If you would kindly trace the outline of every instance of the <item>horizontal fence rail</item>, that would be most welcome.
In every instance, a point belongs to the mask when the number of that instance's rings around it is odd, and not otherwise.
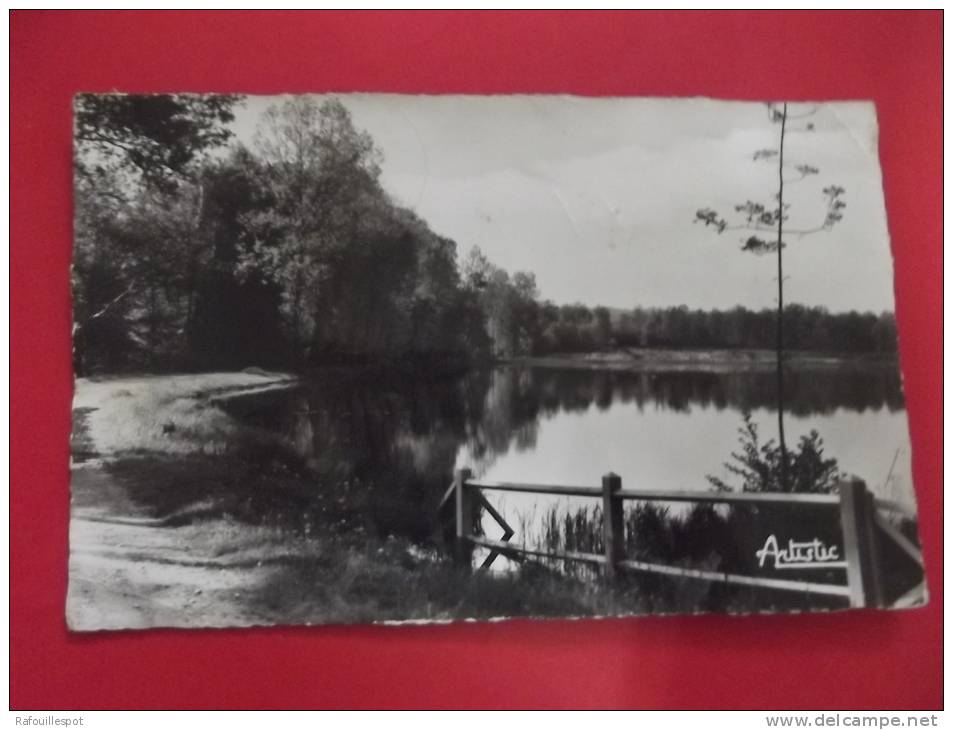
[[[921,549],[880,513],[884,511],[910,516],[908,510],[894,502],[874,498],[860,481],[844,482],[835,493],[736,493],[622,489],[621,478],[611,472],[602,477],[602,486],[549,485],[473,479],[469,468],[457,471],[440,504],[441,508],[453,499],[455,510],[455,552],[461,564],[472,564],[471,549],[482,546],[490,551],[480,568],[488,568],[500,554],[517,561],[532,557],[587,563],[601,568],[611,580],[626,571],[633,571],[767,589],[840,597],[853,607],[884,605],[884,583],[878,560],[876,534],[883,535],[899,547],[916,565],[923,566]],[[838,509],[843,537],[844,559],[803,566],[794,564],[780,567],[791,567],[845,571],[846,582],[841,584],[737,574],[628,559],[625,555],[624,501],[767,505],[815,506]],[[485,497],[484,491],[517,492],[602,499],[604,554],[537,549],[509,543],[515,531]],[[472,533],[476,511],[482,507],[504,530],[501,539],[495,540]],[[925,596],[925,587],[921,584],[903,595],[894,605],[917,605]]]
[[[563,496],[598,497],[602,496],[602,489],[594,487],[529,484],[506,482],[497,482],[477,480],[468,480],[467,486],[488,490],[530,493],[542,493]]]
[[[631,560],[623,560],[620,564],[624,567],[635,570],[681,577],[695,578],[712,582],[722,582],[730,584],[815,594],[849,597],[849,587],[845,585],[765,578],[670,566]]]
[[[686,490],[633,490],[621,489],[614,495],[623,500],[716,503],[743,503],[764,504],[773,503],[796,504],[837,505],[841,502],[839,496],[834,494],[739,493],[721,492],[697,492]],[[468,480],[467,486],[484,490],[532,493],[542,493],[561,496],[602,497],[604,491],[599,487],[545,485],[479,480]]]

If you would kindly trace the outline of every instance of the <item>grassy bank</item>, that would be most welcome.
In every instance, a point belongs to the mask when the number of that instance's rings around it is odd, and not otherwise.
[[[80,378],[76,381],[73,404],[74,414],[85,414],[80,429],[74,429],[73,455],[91,450],[98,456],[107,458],[139,452],[170,454],[201,453],[223,453],[238,435],[239,426],[215,405],[215,400],[268,389],[285,388],[295,385],[296,379],[290,375],[257,371],[251,372],[190,374],[186,375],[154,375],[131,377]]]

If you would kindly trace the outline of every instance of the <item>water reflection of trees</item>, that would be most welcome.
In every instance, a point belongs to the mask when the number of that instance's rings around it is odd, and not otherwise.
[[[649,407],[688,413],[692,408],[707,408],[745,410],[776,408],[776,383],[772,373],[756,371],[727,373],[670,371],[637,373],[606,370],[511,368],[529,391],[517,394],[523,400],[538,400],[541,411],[547,414],[559,412],[586,412],[593,404],[602,411],[614,403],[635,404],[641,409]],[[785,393],[790,402],[789,410],[796,415],[825,415],[840,409],[862,412],[886,407],[892,411],[904,408],[898,373],[893,368],[856,366],[813,370],[790,370],[788,374],[790,394]]]
[[[273,406],[257,408],[251,416],[270,429],[282,431],[315,480],[315,498],[332,499],[343,505],[348,529],[358,525],[383,536],[395,532],[424,542],[432,537],[436,524],[436,506],[449,483],[460,446],[466,446],[468,463],[479,473],[511,450],[534,449],[540,422],[559,413],[583,413],[592,408],[603,410],[618,404],[688,413],[698,408],[737,409],[775,408],[774,378],[771,373],[632,372],[504,367],[455,377],[424,379],[382,371],[327,371]],[[796,414],[828,414],[839,408],[862,412],[869,409],[898,409],[904,406],[897,374],[888,368],[845,368],[789,373],[790,411]]]
[[[394,533],[426,541],[433,533],[437,501],[450,481],[459,444],[467,439],[467,424],[481,419],[483,400],[479,397],[480,385],[468,379],[453,378],[424,381],[392,374],[335,372],[311,380],[284,409],[282,426],[310,471],[317,476],[316,485],[334,490],[353,516],[367,528],[383,536]]]

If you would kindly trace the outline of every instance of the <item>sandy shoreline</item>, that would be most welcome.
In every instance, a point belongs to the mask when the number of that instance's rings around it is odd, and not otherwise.
[[[686,350],[643,348],[627,348],[606,352],[570,353],[514,358],[502,361],[506,364],[540,367],[580,369],[599,369],[635,371],[661,370],[707,372],[728,372],[776,369],[776,359],[774,350],[722,350],[710,349]],[[794,351],[785,353],[785,368],[817,369],[862,367],[897,367],[896,358],[859,355]]]

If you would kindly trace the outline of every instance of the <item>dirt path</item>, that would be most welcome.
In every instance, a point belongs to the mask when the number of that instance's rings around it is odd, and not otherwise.
[[[245,378],[229,376],[181,376],[178,382],[170,379],[164,392],[155,378],[120,379],[97,383],[80,381],[74,401],[73,465],[71,471],[71,508],[69,586],[66,618],[71,629],[85,631],[119,627],[129,628],[245,625],[264,622],[266,618],[255,611],[252,596],[275,575],[276,566],[226,550],[213,538],[228,527],[213,520],[178,526],[150,515],[130,492],[136,484],[116,477],[109,468],[119,457],[115,444],[125,445],[130,432],[118,433],[130,418],[139,416],[144,402],[168,403],[168,409],[155,411],[155,424],[135,424],[145,435],[142,440],[156,439],[163,420],[176,418],[188,396],[225,395],[230,391],[275,387],[257,376]]]
[[[79,466],[73,472],[72,486],[75,499],[88,504],[73,508],[70,532],[70,583],[67,604],[68,625],[75,630],[93,630],[118,626],[137,628],[157,626],[219,626],[255,623],[263,618],[250,612],[248,595],[269,579],[274,567],[249,567],[247,563],[232,564],[203,550],[197,530],[210,528],[193,526],[171,527],[158,520],[141,515],[131,508],[122,486],[100,466]]]

